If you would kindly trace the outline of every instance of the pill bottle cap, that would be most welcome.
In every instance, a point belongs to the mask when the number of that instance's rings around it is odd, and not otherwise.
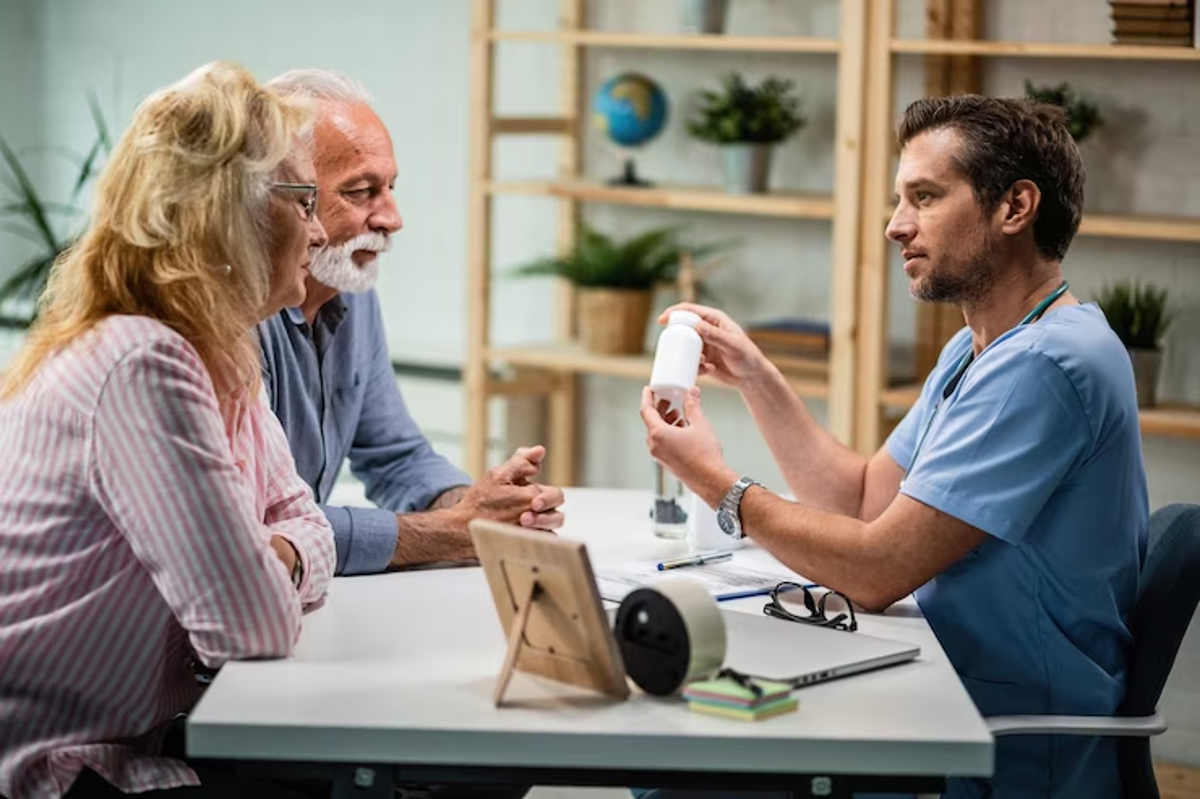
[[[668,325],[683,324],[695,328],[702,321],[700,316],[693,312],[684,310],[672,311],[668,318]]]

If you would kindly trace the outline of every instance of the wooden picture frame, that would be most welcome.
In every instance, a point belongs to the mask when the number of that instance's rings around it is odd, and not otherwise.
[[[493,695],[496,706],[500,706],[513,672],[518,670],[625,699],[629,694],[624,666],[598,592],[584,543],[489,520],[475,519],[468,525],[476,551],[485,573],[502,628],[507,632],[508,650]]]

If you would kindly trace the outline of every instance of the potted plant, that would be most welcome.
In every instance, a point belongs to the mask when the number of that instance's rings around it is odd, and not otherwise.
[[[1139,407],[1153,407],[1156,401],[1156,389],[1161,361],[1161,341],[1171,321],[1171,315],[1166,311],[1167,291],[1148,285],[1125,281],[1104,288],[1096,298],[1111,327],[1128,349],[1133,366]]]
[[[16,302],[21,309],[22,323],[30,321],[36,310],[36,300],[41,295],[55,260],[74,240],[75,228],[83,212],[78,203],[86,186],[97,174],[112,145],[107,125],[95,97],[88,97],[97,134],[87,153],[77,159],[77,172],[69,200],[65,203],[48,200],[37,190],[18,153],[0,136],[0,187],[6,188],[11,196],[0,199],[0,218],[4,228],[34,243],[38,248],[33,255],[10,271],[0,287],[0,306]]]
[[[683,16],[683,30],[689,33],[720,34],[724,32],[727,6],[727,0],[681,0]]]
[[[706,90],[701,92],[698,114],[686,125],[690,134],[698,139],[718,145],[721,149],[727,190],[731,193],[761,193],[767,190],[772,147],[798,132],[807,122],[800,109],[801,100],[794,92],[794,82],[773,76],[769,77],[756,87],[748,85],[738,73],[725,77],[720,91]]]
[[[566,279],[578,289],[578,313],[580,337],[589,351],[605,354],[630,354],[643,352],[654,287],[675,280],[683,254],[690,251],[694,256],[700,251],[687,249],[678,240],[678,228],[653,229],[624,241],[618,241],[584,224],[573,247],[562,256],[540,260],[519,268],[516,273],[523,275],[554,275]]]
[[[1091,132],[1104,123],[1097,106],[1084,100],[1076,94],[1066,82],[1054,86],[1036,87],[1027,79],[1025,85],[1025,94],[1029,99],[1061,107],[1065,111],[1069,133],[1077,143],[1087,138]]]

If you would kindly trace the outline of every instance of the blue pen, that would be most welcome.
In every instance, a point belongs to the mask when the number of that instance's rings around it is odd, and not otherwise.
[[[723,602],[759,596],[765,596],[771,594],[774,588],[769,588],[755,589],[732,593],[718,595],[715,599],[719,602]],[[810,589],[819,587],[814,583],[807,583],[802,587]],[[783,590],[793,590],[789,588]]]
[[[730,560],[732,556],[732,551],[715,551],[699,553],[693,556],[668,560],[657,564],[657,570],[664,571],[681,567],[698,566]]]

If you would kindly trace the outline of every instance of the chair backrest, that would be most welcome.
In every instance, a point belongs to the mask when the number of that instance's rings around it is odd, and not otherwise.
[[[1200,505],[1176,504],[1163,507],[1151,514],[1147,557],[1142,571],[1138,597],[1129,622],[1134,641],[1134,651],[1127,679],[1127,694],[1116,714],[1130,716],[1147,715],[1154,712],[1200,597]],[[1157,799],[1160,795],[1157,788],[1148,738],[1130,737],[1117,740],[1118,766],[1126,799]]]
[[[1130,669],[1127,678],[1127,695],[1117,715],[1138,716],[1154,713],[1171,669],[1200,597],[1200,505],[1173,504],[1155,511],[1150,518],[1148,550],[1141,576],[1139,594],[1129,622],[1135,645]]]

